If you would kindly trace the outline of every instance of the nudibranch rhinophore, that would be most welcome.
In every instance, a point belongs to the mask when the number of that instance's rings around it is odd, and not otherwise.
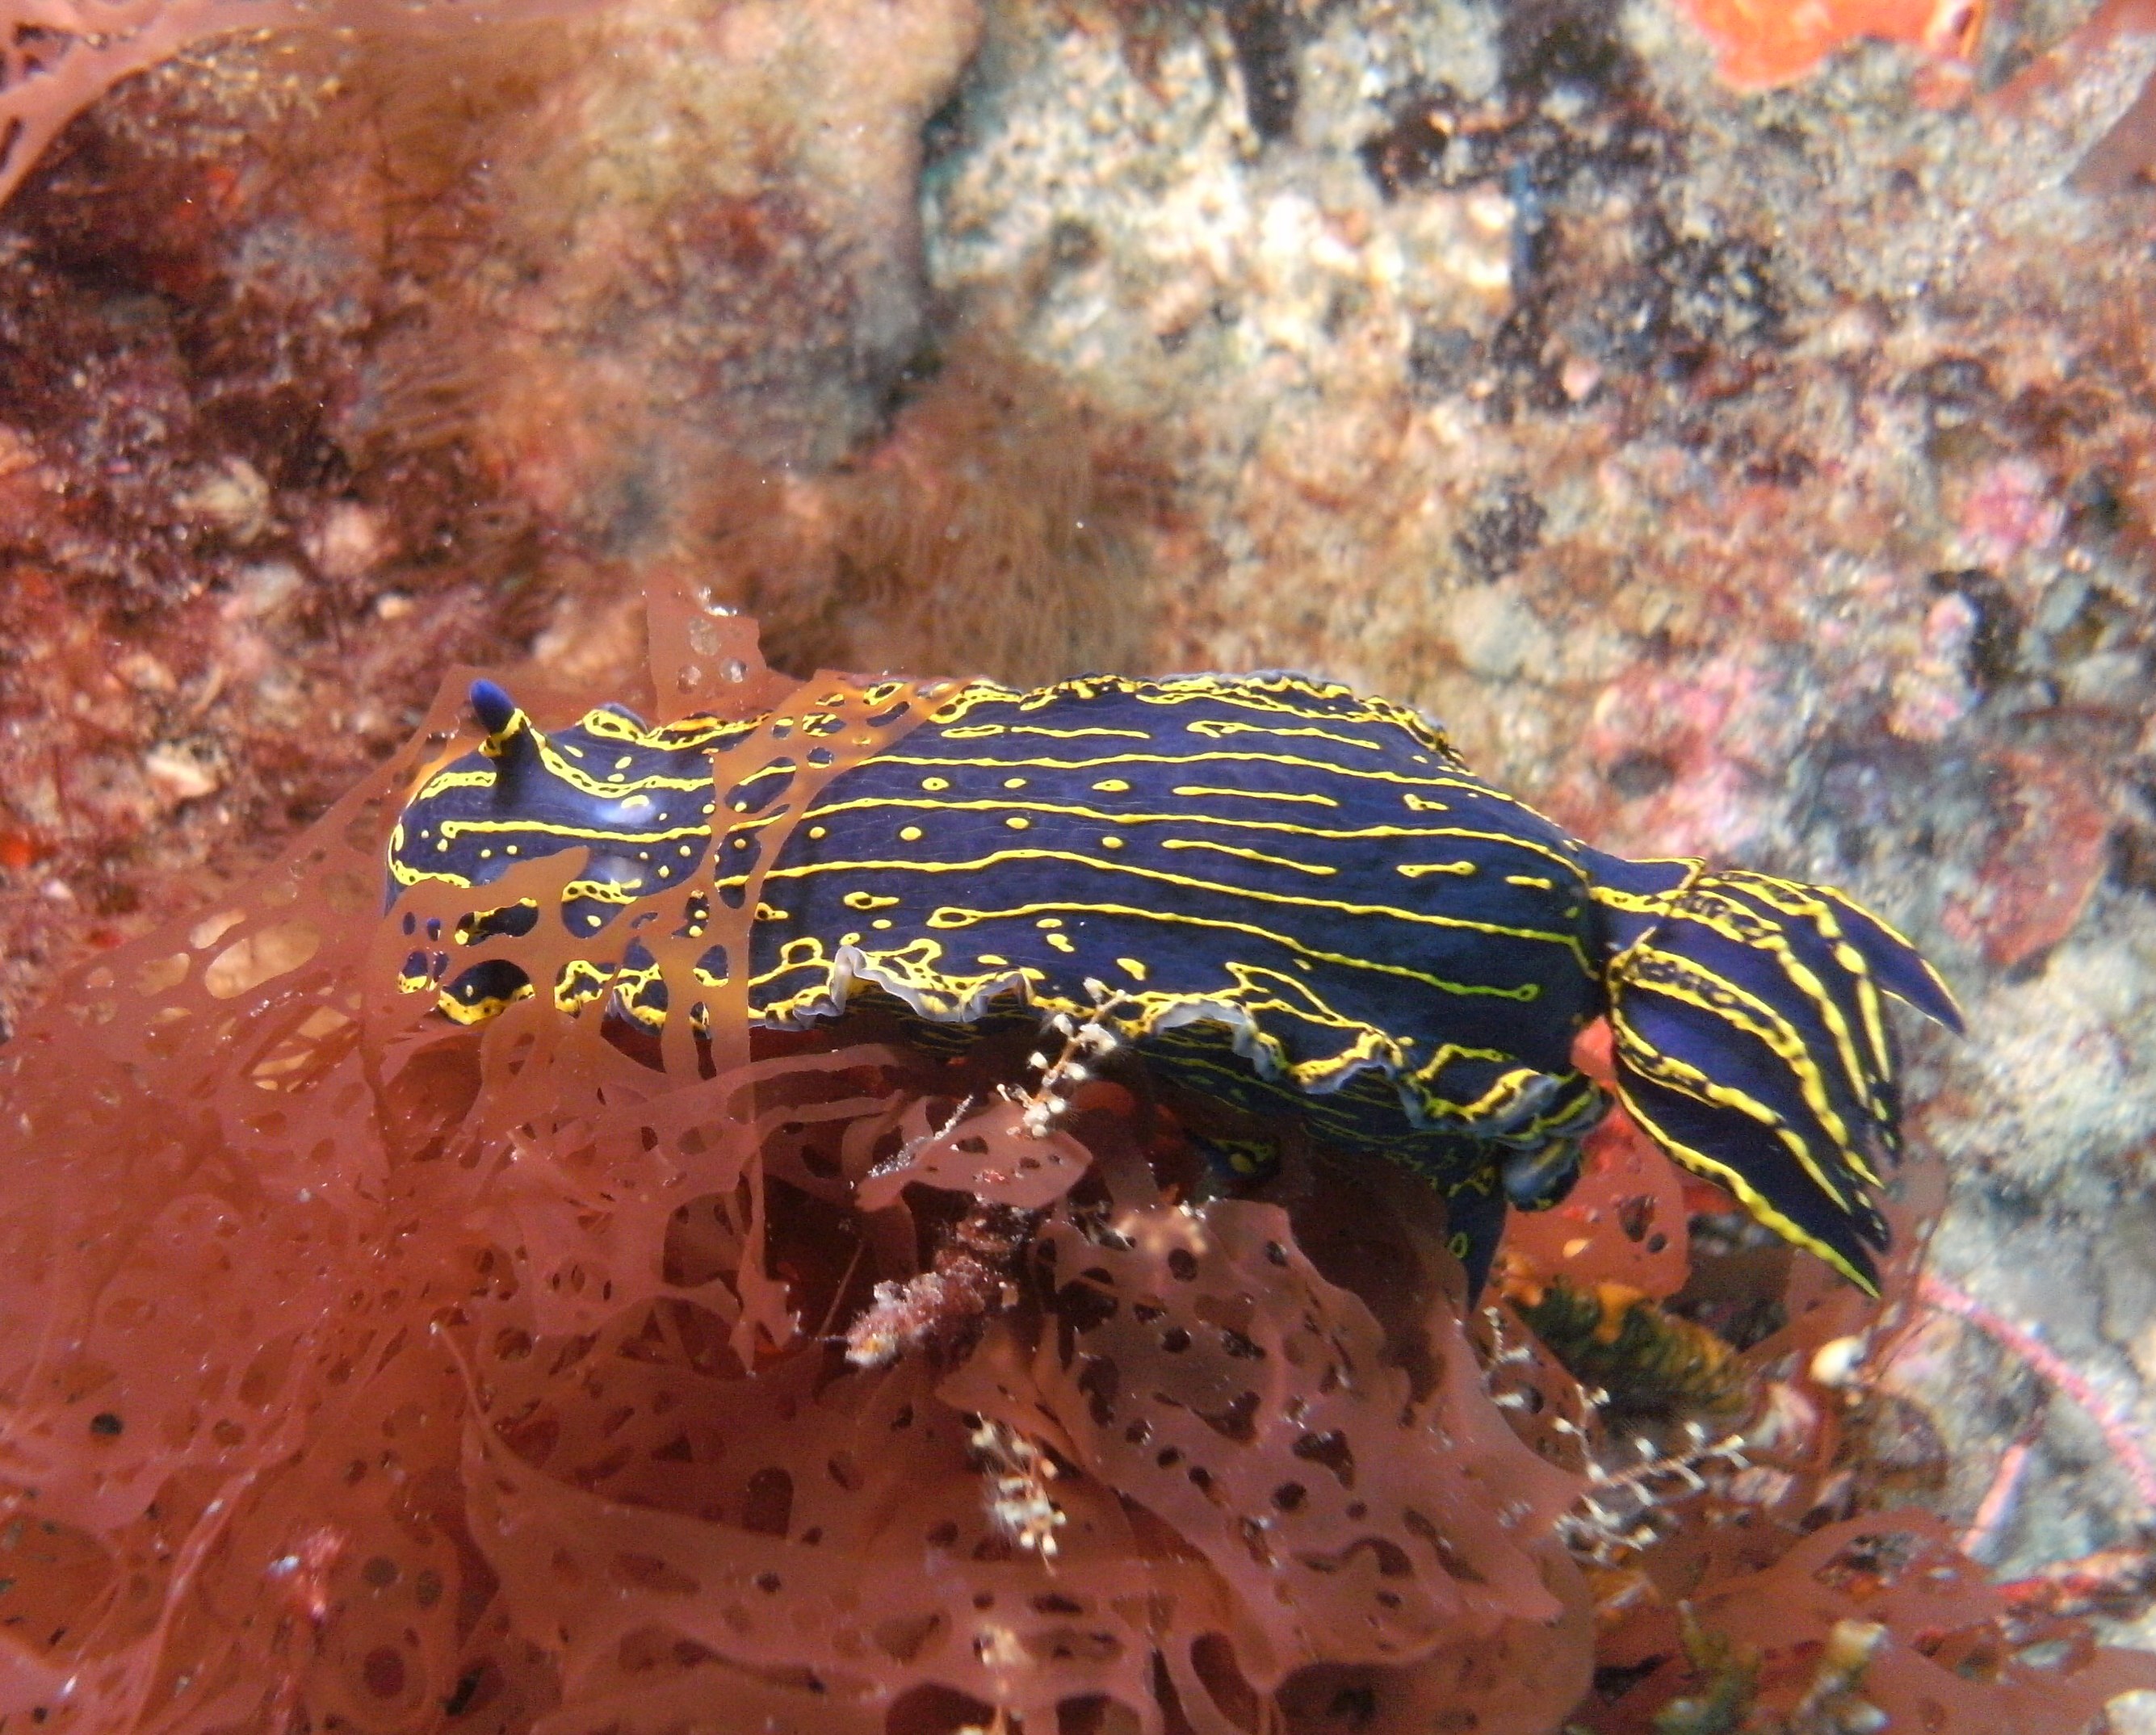
[[[1887,998],[1960,1029],[1950,993],[1910,942],[1840,892],[1688,859],[1631,860],[1595,850],[1468,771],[1441,731],[1408,707],[1294,674],[1157,679],[1087,676],[1028,692],[977,681],[947,689],[892,745],[839,771],[794,811],[768,798],[790,775],[778,767],[730,782],[724,755],[765,722],[693,716],[653,726],[615,705],[547,732],[491,682],[472,689],[485,743],[423,778],[389,847],[390,896],[429,880],[475,889],[536,857],[588,851],[560,893],[560,922],[590,947],[544,986],[556,1009],[665,1025],[668,984],[624,912],[654,894],[685,889],[686,932],[701,935],[713,897],[741,905],[753,837],[785,815],[775,851],[757,870],[745,1003],[752,1024],[787,1028],[839,1015],[852,996],[877,993],[926,1030],[1018,1013],[1101,1019],[1168,1078],[1241,1107],[1296,1113],[1318,1144],[1385,1153],[1446,1194],[1454,1245],[1479,1285],[1510,1203],[1532,1209],[1562,1198],[1605,1100],[1572,1061],[1581,1029],[1608,1016],[1619,1091],[1639,1125],[1678,1163],[1727,1185],[1756,1218],[1870,1290],[1887,1229],[1870,1193],[1899,1148],[1897,1063]],[[486,948],[537,923],[535,900],[469,912],[447,946],[411,952],[403,983],[470,1024],[536,990],[522,970]],[[719,945],[698,957],[695,981],[716,989],[732,966]]]

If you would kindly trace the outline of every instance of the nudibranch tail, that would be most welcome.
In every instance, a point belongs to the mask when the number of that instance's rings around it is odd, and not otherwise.
[[[1899,998],[1957,1031],[1960,1015],[1943,982],[1908,942],[1841,893],[1743,870],[1708,873],[1690,869],[1652,920],[1630,911],[1609,965],[1609,992],[1618,1091],[1636,1122],[1679,1163],[1728,1187],[1756,1218],[1876,1293],[1873,1250],[1887,1246],[1887,1227],[1870,1193],[1899,1149],[1898,1055],[1883,1001]]]
[[[1816,896],[1830,905],[1851,941],[1867,961],[1880,985],[1890,995],[1958,1035],[1965,1034],[1962,1010],[1945,981],[1907,939],[1886,922],[1833,887],[1812,887]]]

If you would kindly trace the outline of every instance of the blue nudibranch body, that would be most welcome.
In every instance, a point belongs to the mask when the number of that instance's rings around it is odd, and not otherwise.
[[[962,1026],[1015,1008],[1095,1016],[1101,983],[1116,991],[1102,1017],[1169,1078],[1239,1106],[1295,1111],[1320,1144],[1383,1152],[1447,1194],[1455,1245],[1479,1282],[1510,1201],[1530,1208],[1561,1198],[1604,1098],[1570,1060],[1581,1028],[1609,1017],[1620,1093],[1642,1127],[1677,1162],[1727,1184],[1757,1218],[1869,1288],[1886,1228],[1869,1194],[1898,1147],[1896,1046],[1883,1002],[1893,998],[1958,1029],[1952,996],[1911,944],[1841,893],[1690,860],[1631,860],[1594,850],[1467,770],[1440,731],[1409,708],[1295,675],[1083,679],[1028,692],[978,682],[955,687],[888,749],[838,771],[788,823],[757,885],[747,986],[752,1022],[787,1027],[838,1015],[853,994],[879,990],[923,1025]],[[499,686],[474,687],[485,744],[427,776],[403,812],[390,846],[391,896],[426,880],[484,886],[521,862],[572,849],[590,852],[560,896],[566,932],[593,943],[547,987],[557,1008],[665,1024],[669,989],[623,912],[659,891],[688,886],[686,933],[699,934],[712,896],[737,906],[790,773],[778,767],[732,782],[724,757],[760,725],[696,716],[650,727],[619,706],[542,732]],[[530,899],[465,916],[453,950],[413,951],[403,977],[454,1019],[478,1023],[535,987],[488,942],[531,932],[541,912]],[[714,945],[696,962],[698,983],[726,983],[730,960]]]

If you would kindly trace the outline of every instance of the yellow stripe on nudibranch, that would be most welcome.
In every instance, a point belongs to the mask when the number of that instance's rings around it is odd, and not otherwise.
[[[1879,1295],[1878,1284],[1830,1244],[1817,1237],[1779,1209],[1734,1166],[1717,1159],[1674,1137],[1650,1116],[1620,1081],[1619,1092],[1629,1114],[1655,1142],[1686,1168],[1727,1188],[1752,1216],[1788,1241],[1815,1255],[1868,1295]]]
[[[1876,1184],[1879,1178],[1865,1168],[1850,1129],[1833,1106],[1822,1071],[1810,1050],[1789,1022],[1762,998],[1689,959],[1648,944],[1638,954],[1652,972],[1634,978],[1645,988],[1696,1007],[1768,1046],[1782,1061],[1810,1110],[1845,1158]],[[1839,1192],[1814,1168],[1814,1178],[1840,1203]]]
[[[1223,798],[1276,801],[1338,808],[1339,803],[1331,797],[1314,792],[1247,789],[1199,785],[1177,785],[1169,793],[1179,798]],[[1130,785],[1120,780],[1111,780],[1114,789],[1127,790]],[[1111,783],[1096,783],[1095,789],[1108,789]]]
[[[1162,840],[1159,846],[1165,850],[1204,850],[1239,858],[1262,866],[1280,867],[1317,876],[1334,876],[1339,870],[1330,865],[1301,861],[1243,847],[1204,839],[1173,838]]]

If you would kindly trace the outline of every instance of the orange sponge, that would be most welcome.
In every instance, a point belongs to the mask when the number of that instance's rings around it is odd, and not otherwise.
[[[1989,0],[1679,0],[1680,7],[1714,43],[1719,74],[1730,84],[1743,89],[1767,88],[1794,81],[1807,74],[1828,55],[1854,40],[1868,38],[1916,44],[1943,60],[1964,63],[1971,58],[1982,33]]]

